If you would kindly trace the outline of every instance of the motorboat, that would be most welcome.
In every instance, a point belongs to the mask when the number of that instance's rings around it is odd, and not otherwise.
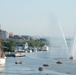
[[[46,64],[43,64],[43,66],[48,67],[50,65]]]
[[[43,67],[39,67],[38,69],[39,71],[43,71]]]
[[[15,52],[14,55],[16,57],[24,57],[26,52],[23,50],[19,50]]]

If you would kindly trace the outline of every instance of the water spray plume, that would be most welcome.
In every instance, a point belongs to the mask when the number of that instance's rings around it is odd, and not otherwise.
[[[65,36],[63,32],[63,30],[61,26],[60,21],[58,19],[58,23],[61,30],[64,42],[67,49],[67,54],[69,58],[70,56],[70,54],[68,46],[66,41]]]
[[[71,57],[73,57],[73,59],[76,59],[76,36],[75,34],[73,46],[71,53]]]

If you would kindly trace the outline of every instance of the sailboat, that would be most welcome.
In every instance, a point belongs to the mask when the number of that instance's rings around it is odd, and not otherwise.
[[[0,29],[0,66],[5,65],[5,61],[6,59],[4,51],[1,49],[3,49],[2,42],[2,38],[1,31],[1,27]]]

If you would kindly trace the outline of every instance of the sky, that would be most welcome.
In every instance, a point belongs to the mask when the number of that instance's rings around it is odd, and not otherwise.
[[[76,20],[76,0],[0,0],[0,20],[1,28],[7,31],[8,32],[13,32],[16,36],[16,34],[21,35],[32,35],[36,36],[34,35],[45,36],[50,36],[48,35],[52,36],[55,35],[60,34],[60,35],[64,33],[65,36],[74,36],[75,32]],[[61,28],[59,26],[59,25],[62,27],[62,31]]]

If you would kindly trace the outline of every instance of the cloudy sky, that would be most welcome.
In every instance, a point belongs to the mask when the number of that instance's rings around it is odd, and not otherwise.
[[[73,36],[75,32],[76,18],[76,0],[0,0],[0,22],[2,29],[3,29],[9,32],[13,32],[14,34],[23,35],[38,35],[43,36],[54,35],[61,34],[61,33],[63,30],[63,32],[65,35],[66,36]],[[61,24],[62,30],[61,32],[61,29],[60,27],[59,27]]]

